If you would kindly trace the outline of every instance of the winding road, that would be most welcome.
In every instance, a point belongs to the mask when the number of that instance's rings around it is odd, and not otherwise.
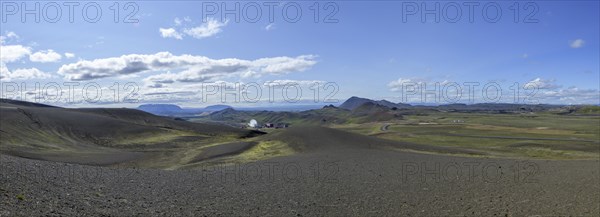
[[[387,131],[389,127],[391,124],[385,124],[381,126],[380,129],[382,131]]]

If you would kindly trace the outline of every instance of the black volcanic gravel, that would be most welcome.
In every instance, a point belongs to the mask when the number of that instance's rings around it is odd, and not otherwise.
[[[368,149],[345,150],[302,154],[246,164],[200,168],[193,170],[166,171],[162,170],[88,166],[34,160],[0,155],[0,216],[537,216],[599,216],[600,193],[599,160],[573,161],[560,161],[469,158]]]

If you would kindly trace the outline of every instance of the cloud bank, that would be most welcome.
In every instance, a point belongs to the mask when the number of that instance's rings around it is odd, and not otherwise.
[[[178,82],[202,82],[227,77],[258,77],[268,74],[274,75],[285,74],[292,72],[304,71],[316,64],[315,56],[311,55],[305,55],[294,57],[276,57],[264,58],[253,60],[246,60],[233,58],[223,59],[212,59],[204,56],[184,55],[174,55],[168,52],[161,52],[154,54],[132,54],[108,58],[92,60],[84,60],[69,64],[64,65],[59,68],[58,74],[63,75],[66,80],[76,81],[80,81],[134,74],[148,72],[163,72],[161,73],[147,77],[145,81],[156,84],[164,84]],[[179,71],[174,74],[170,71]]]

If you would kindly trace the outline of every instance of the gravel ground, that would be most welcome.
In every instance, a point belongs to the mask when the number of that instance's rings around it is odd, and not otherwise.
[[[0,154],[0,216],[537,216],[600,216],[600,164],[599,160],[575,161],[537,161],[502,159],[469,158],[367,149],[344,150],[302,154],[245,164],[172,171],[89,166],[24,159]]]

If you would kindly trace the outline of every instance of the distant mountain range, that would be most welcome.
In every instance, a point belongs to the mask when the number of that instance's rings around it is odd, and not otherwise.
[[[371,103],[373,104],[387,107],[391,109],[421,109],[425,108],[434,109],[442,111],[472,112],[489,112],[493,113],[512,112],[534,112],[545,111],[553,109],[567,108],[569,107],[574,108],[578,108],[583,106],[548,105],[550,104],[522,104],[500,103],[487,103],[465,104],[456,104],[434,105],[413,105],[402,103],[395,103],[385,100],[374,100],[352,96],[338,107],[349,110],[354,110],[362,105],[366,103]]]
[[[325,106],[321,108],[297,112],[281,111],[255,110],[238,110],[233,108],[229,108],[203,115],[190,118],[200,122],[207,121],[212,121],[239,124],[241,126],[253,119],[257,120],[260,124],[267,123],[288,123],[293,125],[300,124],[322,124],[326,125],[330,124],[361,123],[383,121],[389,121],[402,118],[407,115],[426,115],[439,112],[452,112],[475,113],[498,114],[528,114],[538,112],[548,112],[553,114],[576,115],[596,115],[600,114],[600,106],[575,106],[553,105],[538,104],[534,105],[522,104],[488,103],[470,104],[451,104],[435,106],[417,105],[412,105],[401,103],[395,103],[384,100],[373,100],[354,96],[345,101],[338,107],[331,105]]]
[[[214,105],[208,106],[204,108],[182,108],[179,106],[172,104],[144,104],[137,107],[138,110],[140,110],[157,115],[166,116],[185,117],[192,116],[196,116],[200,114],[207,113],[224,110],[224,109],[233,108],[232,106],[226,105]],[[279,105],[256,107],[235,107],[235,110],[244,111],[281,111],[279,112],[288,111],[298,112],[315,109],[318,109],[324,106],[324,104],[312,104],[306,105],[302,104],[298,105],[294,104],[283,105]]]
[[[170,104],[143,104],[145,105],[141,105],[136,109],[141,110],[149,113],[156,114],[163,114],[176,113],[180,113],[184,110],[182,108],[176,105]]]
[[[226,105],[214,105],[208,106],[204,108],[182,108],[179,106],[172,104],[145,104],[138,106],[137,110],[140,110],[157,115],[166,116],[190,116],[197,115],[204,112],[211,112],[218,111],[233,107]]]
[[[394,110],[410,110],[417,112],[424,110],[430,110],[450,112],[470,112],[493,113],[509,113],[532,112],[553,111],[557,113],[571,113],[579,110],[584,107],[589,107],[593,110],[599,106],[574,105],[576,106],[560,105],[538,104],[521,104],[499,103],[456,104],[434,105],[414,105],[403,103],[396,103],[385,100],[375,100],[353,96],[335,108],[354,112],[361,111],[363,112],[371,109],[380,110],[383,108]],[[226,105],[213,105],[202,108],[182,108],[179,106],[171,104],[145,104],[139,106],[137,109],[157,115],[168,116],[187,117],[205,115],[219,111],[227,110],[232,111],[260,111],[283,112],[301,112],[321,109],[324,106],[314,105],[297,105],[283,106],[261,107],[244,107],[236,108]]]

